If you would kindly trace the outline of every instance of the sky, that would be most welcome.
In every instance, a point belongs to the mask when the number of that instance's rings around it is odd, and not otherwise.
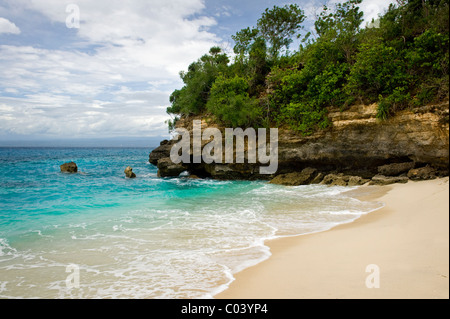
[[[311,28],[315,13],[319,12],[325,0],[299,0],[295,1],[257,0],[93,0],[0,0],[0,142],[15,140],[34,140],[95,139],[120,137],[147,138],[169,137],[166,121],[170,117],[166,112],[171,92],[183,86],[178,74],[217,44],[231,54],[233,44],[231,36],[241,29],[255,25],[265,8],[293,3],[298,4],[308,17],[304,28]],[[384,11],[393,0],[364,0],[361,6],[367,22]],[[329,0],[328,4],[344,1]]]

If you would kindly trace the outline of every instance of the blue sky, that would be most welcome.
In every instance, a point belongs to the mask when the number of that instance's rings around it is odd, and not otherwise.
[[[165,111],[170,93],[183,85],[177,74],[215,45],[231,51],[233,44],[230,36],[243,28],[254,25],[265,8],[297,2],[309,18],[304,27],[311,27],[314,15],[325,1],[319,0],[276,1],[272,0],[133,0],[126,1],[116,0],[0,0],[0,140],[33,138],[52,139],[77,138],[108,138],[118,136],[143,137],[167,136],[167,126],[164,122],[169,118]],[[377,0],[365,0],[361,6],[368,20],[387,8],[391,1]],[[79,12],[79,28],[72,28],[76,11],[70,10],[69,4],[75,4]],[[330,0],[331,5],[340,0]]]

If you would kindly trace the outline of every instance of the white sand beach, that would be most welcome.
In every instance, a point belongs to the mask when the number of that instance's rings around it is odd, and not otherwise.
[[[313,234],[277,239],[267,242],[273,255],[268,260],[235,274],[235,280],[229,288],[214,297],[236,299],[255,298],[282,299],[319,298],[345,299],[350,298],[386,298],[390,299],[417,298],[449,298],[449,178],[384,186],[361,186],[354,196],[366,200],[373,200],[385,203],[383,208],[363,216],[352,223],[338,226],[328,231]],[[379,287],[372,287],[379,282]]]

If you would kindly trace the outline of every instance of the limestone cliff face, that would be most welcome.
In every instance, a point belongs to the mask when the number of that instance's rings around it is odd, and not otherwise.
[[[376,105],[364,106],[354,106],[350,110],[342,112],[337,111],[328,113],[333,125],[330,129],[318,132],[308,137],[299,136],[289,131],[280,131],[280,137],[279,150],[280,162],[297,166],[312,166],[354,172],[359,170],[369,173],[377,173],[377,167],[386,164],[412,161],[418,165],[431,164],[437,168],[444,169],[448,168],[449,152],[449,142],[448,103],[437,106],[429,106],[425,112],[404,111],[385,121],[376,120]]]
[[[187,170],[196,175],[224,179],[269,179],[276,175],[302,171],[306,168],[313,168],[325,174],[330,172],[354,175],[366,178],[371,178],[378,174],[380,166],[398,163],[410,163],[414,169],[428,165],[444,175],[448,174],[449,152],[449,103],[438,104],[415,110],[402,111],[385,121],[376,120],[377,105],[359,106],[354,106],[343,112],[330,110],[329,117],[333,125],[328,129],[316,132],[308,137],[289,129],[279,128],[278,161],[278,172],[271,176],[259,175],[259,168],[261,164],[223,164],[188,164],[180,165],[176,168],[172,167],[175,176],[181,170]],[[153,164],[158,165],[158,161],[169,156],[171,146],[177,141],[169,141],[152,152],[149,159]],[[194,118],[182,118],[176,126],[188,129],[192,133],[192,122]],[[205,118],[196,117],[202,120],[202,130],[211,127],[219,128],[223,133],[224,128],[217,125]],[[170,172],[159,171],[161,176],[171,176]],[[202,145],[208,144],[205,140]]]

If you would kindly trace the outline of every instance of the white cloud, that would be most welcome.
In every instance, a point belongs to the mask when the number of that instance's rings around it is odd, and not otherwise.
[[[153,136],[168,132],[164,122],[165,118],[156,106],[142,106],[140,102],[126,101],[130,103],[125,108],[123,103],[96,101],[89,103],[83,103],[75,99],[52,94],[29,95],[28,99],[0,97],[0,120],[3,132],[22,135],[32,135],[62,137],[103,137],[126,136]]]
[[[153,136],[167,133],[167,125],[163,122],[169,118],[165,111],[172,90],[181,86],[178,73],[220,41],[215,35],[206,30],[217,22],[213,19],[202,15],[204,5],[202,0],[146,1],[142,0],[118,1],[101,0],[96,1],[78,0],[77,4],[80,10],[80,28],[75,31],[77,41],[71,49],[52,49],[27,45],[0,45],[0,67],[4,72],[0,73],[0,92],[9,93],[0,97],[0,131],[12,134],[25,134],[54,135],[68,134],[74,137],[91,136]],[[48,18],[52,23],[52,28],[66,28],[66,6],[74,1],[48,0],[32,1],[16,0],[14,5],[20,5],[23,9],[36,11]]]
[[[4,33],[15,34],[20,34],[21,32],[19,28],[12,22],[7,19],[0,17],[0,34]]]
[[[68,134],[78,137],[85,136],[140,135],[149,136],[167,133],[165,109],[168,105],[170,92],[182,85],[178,75],[180,70],[186,70],[189,64],[207,52],[211,46],[223,43],[216,35],[208,30],[216,25],[214,14],[220,12],[221,16],[237,12],[235,7],[221,5],[208,16],[205,15],[205,0],[76,0],[6,0],[0,8],[0,14],[10,19],[0,18],[0,36],[6,32],[17,34],[14,44],[0,45],[0,133],[57,135]],[[390,1],[380,0],[364,0],[361,6],[367,22],[388,7]],[[66,29],[66,19],[70,13],[66,12],[66,6],[75,2],[79,6],[80,29]],[[322,0],[307,1],[302,5],[309,16],[321,7]],[[27,18],[31,11],[40,19],[39,28],[49,28],[36,35],[32,33],[35,20]],[[52,34],[36,45],[24,40],[21,44],[17,44],[22,38],[35,39],[48,34]],[[21,30],[11,21],[29,21]],[[74,43],[62,41],[69,32]],[[248,25],[252,25],[255,21],[249,21]],[[7,16],[9,11],[14,16]]]
[[[363,0],[363,1],[360,6],[361,9],[364,13],[364,19],[363,26],[367,23],[371,23],[372,19],[376,20],[379,16],[385,13],[389,7],[390,3],[396,3],[396,0]]]
[[[391,3],[395,4],[398,1],[394,0],[363,0],[359,6],[360,10],[364,13],[363,20],[361,27],[365,27],[367,23],[370,23],[374,18],[375,20],[380,16],[378,15],[383,15],[388,8]],[[312,1],[307,1],[301,6],[305,13],[307,17],[307,21],[308,26],[307,31],[315,32],[314,26],[314,22],[319,14],[322,12],[323,5],[326,4],[331,10],[339,3],[343,3],[348,0],[310,0]]]

